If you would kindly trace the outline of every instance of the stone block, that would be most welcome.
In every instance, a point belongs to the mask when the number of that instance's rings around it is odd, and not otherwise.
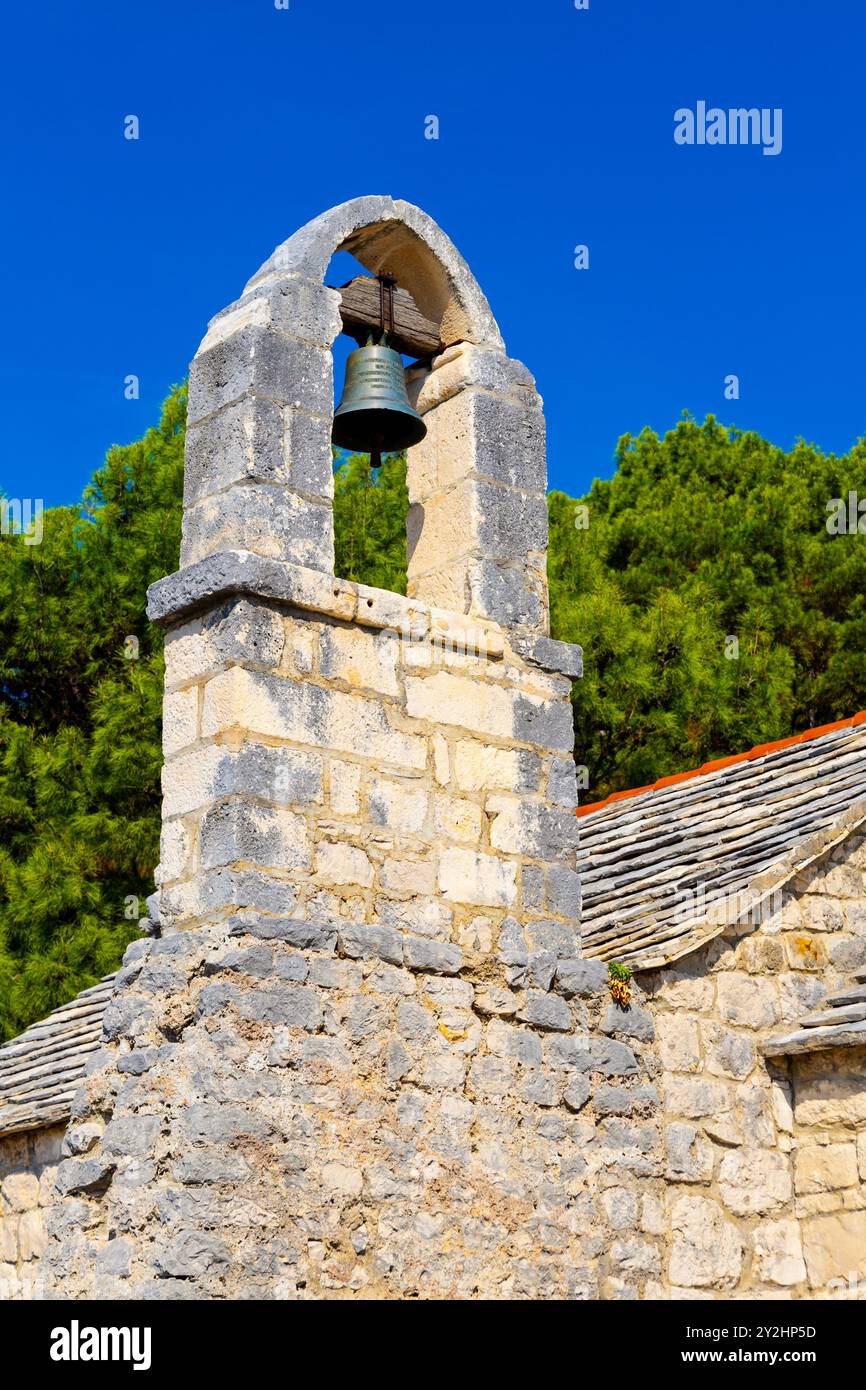
[[[786,972],[777,974],[779,1009],[779,1021],[795,1024],[805,1015],[814,1010],[822,1003],[827,992],[826,986],[822,980],[813,976],[800,973]]]
[[[501,748],[470,740],[460,740],[454,745],[453,760],[455,781],[459,789],[466,792],[491,791],[499,788],[519,792],[532,792],[538,790],[541,764],[537,754],[526,750]]]
[[[583,1076],[569,1078],[563,1094],[563,1100],[568,1109],[576,1113],[580,1111],[590,1098],[590,1085],[588,1080]]]
[[[158,1116],[140,1115],[131,1115],[111,1119],[102,1137],[102,1152],[115,1158],[123,1157],[146,1158],[153,1156],[161,1127],[161,1121]]]
[[[696,1072],[701,1070],[702,1064],[698,1021],[684,1014],[674,1013],[660,1013],[656,1019],[660,1060],[665,1071],[682,1072]]]
[[[318,991],[302,985],[298,986],[288,985],[282,988],[257,988],[237,996],[235,1003],[241,1018],[303,1029],[309,1032],[316,1032],[322,1026],[323,1014]]]
[[[593,1107],[598,1117],[644,1115],[657,1110],[659,1103],[658,1093],[653,1086],[640,1086],[629,1089],[620,1085],[600,1085],[593,1095]]]
[[[455,945],[416,937],[405,937],[403,943],[403,951],[405,964],[413,969],[451,975],[457,973],[462,967],[462,954],[459,947]]]
[[[636,1003],[624,1009],[612,1001],[607,1007],[600,1024],[601,1030],[609,1034],[617,1033],[623,1036],[646,1042],[652,1041],[655,1031],[651,1012]]]
[[[743,1244],[736,1227],[726,1219],[722,1209],[711,1198],[684,1196],[675,1201],[671,1215],[672,1241],[668,1275],[673,1284],[690,1289],[700,1288],[734,1289],[739,1281],[743,1264]]]
[[[438,875],[438,886],[446,900],[471,905],[497,907],[509,907],[517,900],[517,864],[460,848],[448,848],[441,853]]]
[[[18,1228],[19,1216],[10,1213],[0,1217],[0,1264],[16,1265],[18,1258]]]
[[[201,823],[201,863],[205,870],[240,862],[250,862],[274,868],[304,870],[310,867],[310,842],[304,818],[284,808],[271,807],[235,799],[218,804],[206,813]]]
[[[530,743],[549,750],[571,753],[573,748],[573,720],[571,703],[563,699],[548,700],[528,694],[517,695],[515,705],[514,736],[518,741]]]
[[[688,1076],[665,1075],[664,1080],[665,1108],[669,1114],[692,1118],[699,1118],[712,1115],[716,1116],[731,1109],[731,1100],[728,1088],[719,1082]]]
[[[561,810],[536,801],[499,794],[488,797],[485,809],[491,818],[490,836],[491,846],[506,853],[523,854],[537,859],[554,860],[577,850],[578,837],[577,822],[572,811]]]
[[[703,1023],[702,1029],[708,1070],[717,1075],[731,1077],[738,1080],[744,1080],[754,1069],[756,1062],[756,1052],[754,1043],[745,1035],[725,1028],[714,1022]]]
[[[546,901],[549,910],[557,915],[579,921],[581,908],[581,887],[579,874],[573,869],[563,866],[553,865],[547,870],[546,883]]]
[[[608,977],[607,965],[603,962],[590,959],[567,958],[559,961],[557,966],[556,977],[557,988],[567,997],[593,998],[607,989]]]
[[[374,871],[371,862],[362,849],[344,842],[323,841],[316,847],[316,878],[319,883],[336,886],[355,885],[368,888],[373,882]]]
[[[666,1178],[673,1182],[709,1182],[712,1178],[714,1162],[713,1146],[698,1129],[689,1124],[677,1123],[666,1126],[665,1134],[667,1157]]]
[[[402,965],[404,957],[404,940],[400,933],[390,927],[379,924],[368,925],[357,923],[340,924],[338,936],[339,949],[345,955],[353,959],[379,958],[394,965]]]
[[[749,975],[739,971],[720,973],[717,978],[717,1006],[722,1020],[746,1028],[761,1029],[770,1027],[778,1018],[778,1009],[775,986],[771,980]]]
[[[578,804],[578,794],[576,776],[576,768],[573,758],[565,759],[558,758],[553,761],[548,776],[547,794],[550,801],[569,810],[574,810]]]
[[[190,566],[209,556],[233,549],[250,551],[258,555],[329,573],[333,570],[333,513],[329,501],[310,500],[271,484],[248,482],[204,498],[184,511],[181,565]]]
[[[511,399],[516,403],[531,407],[541,408],[532,375],[522,363],[504,356],[501,351],[469,342],[455,342],[433,360],[432,369],[410,377],[410,398],[420,414],[425,414],[469,388]]]
[[[45,1252],[47,1241],[44,1213],[39,1210],[30,1210],[20,1216],[18,1222],[18,1236],[19,1256],[22,1263],[40,1259]]]
[[[35,1174],[28,1172],[13,1172],[4,1177],[0,1186],[0,1199],[2,1199],[2,1210],[4,1214],[14,1214],[23,1213],[36,1208],[39,1200],[39,1180]]]
[[[165,639],[166,683],[169,688],[213,674],[231,664],[248,664],[273,668],[279,665],[285,643],[285,625],[279,613],[262,601],[237,596],[203,618],[195,618],[169,631]]]
[[[857,1275],[860,1284],[866,1274],[866,1210],[834,1212],[805,1219],[802,1223],[803,1250],[810,1284],[816,1290],[823,1288],[832,1280],[850,1281]]]
[[[486,1040],[489,1051],[494,1055],[503,1056],[530,1066],[540,1066],[543,1054],[541,1041],[532,1030],[502,1021],[498,1018],[492,1018],[488,1024],[486,1030]]]
[[[376,778],[369,782],[367,790],[367,806],[369,819],[372,824],[409,833],[418,833],[424,828],[428,810],[429,794],[425,788],[409,781],[402,782]]]
[[[853,1047],[842,1050],[808,1054],[795,1060],[794,1112],[797,1125],[802,1127],[819,1126],[823,1127],[842,1126],[851,1131],[866,1126],[866,1089],[862,1083],[866,1064],[866,1048]]]
[[[213,1233],[187,1230],[172,1237],[161,1249],[157,1249],[154,1256],[155,1267],[161,1274],[186,1279],[198,1277],[212,1272],[221,1273],[227,1269],[231,1260],[229,1248],[221,1237]]]
[[[99,1157],[93,1158],[68,1158],[59,1165],[56,1183],[58,1192],[63,1195],[98,1191],[109,1179],[115,1167],[114,1161]]]
[[[184,468],[184,505],[190,507],[203,498],[247,481],[264,482],[288,487],[291,479],[291,459],[286,415],[283,408],[267,398],[249,396],[189,427],[186,436]]]
[[[385,859],[380,872],[380,882],[384,891],[388,894],[399,898],[414,899],[419,896],[428,896],[434,894],[436,887],[436,868],[432,862],[419,860],[391,858]]]
[[[198,735],[198,692],[195,688],[165,694],[163,705],[163,754],[168,759],[181,749],[195,742]]]
[[[797,1148],[794,1158],[795,1189],[798,1194],[835,1191],[839,1189],[853,1186],[858,1183],[857,1153],[855,1142],[846,1143],[816,1144],[802,1144]]]
[[[518,1004],[516,996],[509,990],[499,986],[492,986],[486,989],[478,989],[475,994],[474,1007],[476,1012],[483,1016],[495,1016],[510,1017],[516,1015]]]
[[[424,415],[429,434],[417,449],[409,471],[410,501],[426,502],[432,493],[451,488],[470,476],[483,477],[513,488],[542,493],[546,492],[545,428],[543,415],[532,400],[522,404],[475,390],[457,392],[434,406],[431,401],[446,388],[446,381],[465,371],[469,363],[457,359],[431,372],[424,380],[419,398],[422,405],[428,404]],[[490,366],[498,381],[510,375],[504,364],[507,360],[487,353],[485,367]],[[531,380],[521,384],[531,390]],[[475,364],[482,362],[476,351]]]
[[[310,413],[327,417],[333,408],[333,373],[330,353],[323,348],[292,339],[265,326],[248,322],[212,346],[199,351],[191,364],[189,386],[188,421],[193,424],[245,397],[262,396],[280,405],[293,406],[300,404]]]
[[[399,691],[397,672],[400,645],[399,634],[388,630],[375,634],[356,629],[324,626],[320,640],[320,671],[330,681],[342,682],[356,690],[370,690],[386,695],[397,695]]]
[[[482,810],[477,804],[467,799],[443,795],[434,796],[433,805],[433,832],[438,838],[474,846],[479,844],[484,823]]]
[[[243,670],[237,667],[213,677],[204,688],[202,732],[206,738],[240,728],[256,734],[368,758],[379,763],[420,770],[427,765],[427,740],[423,737],[407,735],[390,726],[384,706],[376,701],[295,681]]]
[[[360,809],[360,790],[361,769],[358,765],[332,760],[329,773],[330,787],[330,804],[336,814],[348,816],[356,815]]]
[[[530,664],[550,673],[557,673],[575,680],[583,675],[583,649],[575,644],[559,641],[541,633],[516,631],[509,634],[509,641],[514,651]],[[570,789],[570,775],[566,764],[555,769],[556,777],[566,777]]]
[[[564,1032],[570,1031],[572,1024],[571,1010],[566,1002],[557,995],[549,994],[541,990],[528,990],[524,1005],[517,1013],[519,1018],[537,1028],[544,1030]]]
[[[791,1200],[792,1184],[788,1160],[784,1154],[771,1150],[743,1148],[726,1153],[722,1161],[718,1176],[718,1184],[720,1195],[730,1211],[740,1216],[757,1215],[779,1211]]]
[[[278,748],[247,741],[237,752],[215,745],[198,747],[169,761],[163,768],[163,817],[185,815],[223,797],[235,796],[255,798],[287,806],[299,806],[322,801],[323,764],[320,754],[293,748]]]
[[[423,677],[407,677],[406,682],[406,709],[410,717],[460,727],[485,735],[508,739],[513,736],[515,719],[515,698],[511,692],[499,685],[438,670],[434,675]]]
[[[753,1232],[753,1279],[759,1283],[768,1283],[783,1287],[789,1287],[805,1282],[806,1272],[799,1222],[792,1220],[781,1220],[759,1224]]]

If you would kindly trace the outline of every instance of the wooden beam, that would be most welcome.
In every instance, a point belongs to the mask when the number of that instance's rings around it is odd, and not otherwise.
[[[389,334],[389,342],[398,352],[420,359],[429,359],[442,351],[438,326],[421,314],[409,292],[397,287],[394,292],[395,331]],[[371,329],[378,333],[380,318],[379,283],[374,277],[359,276],[338,289],[342,297],[341,310],[344,331],[363,345]]]

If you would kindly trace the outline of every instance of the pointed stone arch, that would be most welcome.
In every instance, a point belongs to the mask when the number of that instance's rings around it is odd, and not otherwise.
[[[543,413],[528,369],[507,357],[501,335],[483,292],[454,244],[428,215],[413,205],[386,197],[362,197],[340,205],[312,220],[281,244],[248,282],[241,297],[214,318],[191,366],[182,560],[184,566],[227,550],[239,550],[329,573],[334,571],[331,442],[333,374],[331,347],[341,328],[339,292],[322,283],[333,253],[347,249],[373,274],[387,269],[412,295],[422,313],[438,325],[444,351],[429,366],[412,371],[409,389],[428,426],[428,438],[409,452],[410,511],[407,523],[410,595],[462,613],[546,632],[546,473]]]

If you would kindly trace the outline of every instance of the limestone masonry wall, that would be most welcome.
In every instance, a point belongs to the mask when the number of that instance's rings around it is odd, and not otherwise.
[[[659,1293],[663,1216],[652,1023],[639,1001],[625,1014],[609,998],[606,967],[580,959],[570,682],[521,660],[500,633],[501,655],[487,655],[240,599],[172,630],[166,642],[165,805],[159,912],[166,938],[131,946],[106,1023],[107,1044],[77,1105],[57,1183],[65,1195],[52,1216],[51,1269],[66,1293],[135,1297],[523,1296],[614,1297]]]
[[[46,1214],[55,1199],[54,1185],[65,1126],[59,1126],[0,1137],[0,1301],[37,1298],[42,1296],[43,1284],[40,1263],[46,1244]]]
[[[849,839],[793,882],[760,925],[739,924],[675,966],[643,976],[655,1019],[663,1081],[669,1242],[666,1274],[674,1297],[839,1297],[840,1283],[856,1272],[866,1284],[866,1092],[863,1049],[839,1049],[792,1058],[762,1059],[760,1041],[787,1023],[792,1026],[866,962],[866,845],[859,835]]]

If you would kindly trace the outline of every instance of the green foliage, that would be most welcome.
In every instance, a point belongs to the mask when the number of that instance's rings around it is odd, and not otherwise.
[[[384,455],[381,467],[374,472],[370,469],[368,456],[353,454],[343,461],[335,451],[336,463],[334,509],[335,539],[335,571],[341,578],[404,594],[406,590],[406,517],[408,505],[405,455]]]
[[[162,639],[145,618],[145,590],[150,583],[178,567],[185,392],[177,389],[166,402],[160,426],[132,445],[112,448],[84,495],[81,507],[54,508],[44,513],[42,544],[28,546],[18,537],[0,537],[0,1013],[0,1038],[7,1038],[116,967],[126,943],[137,935],[135,911],[142,915],[158,858]]]
[[[619,962],[608,962],[608,974],[610,979],[626,983],[630,981],[632,977],[632,973],[629,967]]]
[[[553,631],[557,637],[584,645],[586,674],[574,691],[577,759],[589,768],[587,801],[851,714],[866,705],[866,543],[862,536],[827,534],[828,501],[862,485],[866,446],[861,440],[845,458],[829,456],[800,441],[788,455],[755,434],[725,429],[709,416],[702,426],[687,418],[660,440],[651,430],[620,440],[614,479],[595,482],[584,499],[589,526],[575,528],[575,504],[561,492],[550,495],[551,539],[549,563]]]

